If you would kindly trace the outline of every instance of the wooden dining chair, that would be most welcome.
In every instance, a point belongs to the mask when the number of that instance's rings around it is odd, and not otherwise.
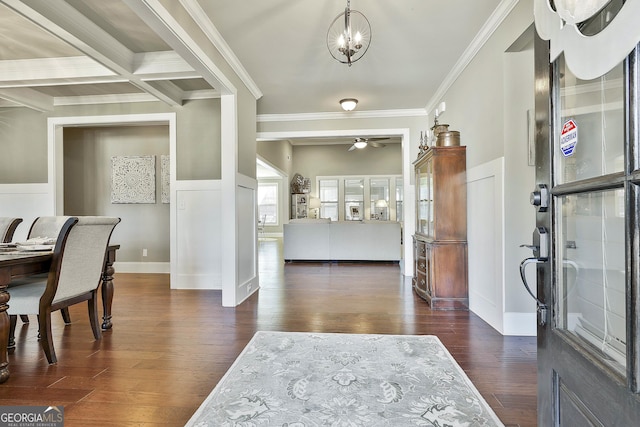
[[[10,316],[10,342],[15,336],[16,315],[37,313],[41,345],[50,364],[56,363],[57,359],[53,345],[51,325],[51,312],[62,309],[81,302],[87,301],[90,322],[95,339],[101,339],[101,333],[98,312],[98,289],[101,279],[107,246],[114,228],[120,222],[120,218],[92,216],[70,217],[62,226],[55,245],[50,271],[46,280],[10,287],[10,296],[8,312]]]
[[[27,236],[27,239],[40,238],[55,238],[59,235],[60,231],[70,217],[71,216],[44,216],[42,217],[37,217],[32,223]]]
[[[59,234],[62,227],[68,220],[71,216],[42,216],[35,219],[32,224],[27,235],[27,239],[40,238],[48,238],[55,239]],[[72,322],[67,308],[60,310],[62,318],[66,324],[70,324]],[[48,275],[46,274],[41,274],[28,279],[24,279],[22,283],[27,280],[35,280],[40,281]],[[23,323],[29,323],[29,319],[28,315],[24,314],[20,316]]]
[[[22,218],[8,217],[0,217],[0,243],[7,243],[12,242],[13,236],[15,231],[18,226],[23,220]]]

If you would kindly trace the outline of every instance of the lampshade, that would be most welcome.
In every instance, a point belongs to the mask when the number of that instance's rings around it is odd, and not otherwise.
[[[320,208],[321,204],[321,202],[319,198],[315,197],[311,197],[310,200],[310,207],[311,209],[315,209]]]
[[[354,98],[346,98],[339,101],[342,108],[346,111],[350,111],[354,110],[358,102],[358,100]]]
[[[382,199],[376,201],[375,206],[378,208],[386,208],[388,205],[386,200]]]

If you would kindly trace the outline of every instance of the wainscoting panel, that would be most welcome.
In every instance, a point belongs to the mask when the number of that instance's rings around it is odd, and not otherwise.
[[[2,184],[0,187],[0,216],[11,217],[18,217],[23,218],[23,222],[17,228],[14,235],[14,241],[20,241],[26,239],[29,229],[34,219],[40,216],[46,216],[55,215],[53,199],[51,193],[51,187],[47,184]]]
[[[171,287],[182,289],[222,289],[221,268],[222,256],[221,193],[220,189],[195,189],[193,190],[177,190],[175,207],[176,211],[176,273],[171,280]]]
[[[504,237],[504,187],[503,182],[504,158],[500,158],[467,170],[468,218],[468,251],[469,273],[469,308],[498,331],[504,333],[503,323],[504,305],[504,259],[503,255]]]

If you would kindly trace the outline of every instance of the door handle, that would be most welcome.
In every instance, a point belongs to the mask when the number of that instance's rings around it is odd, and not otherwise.
[[[531,297],[536,301],[538,322],[540,326],[545,326],[547,321],[548,313],[548,306],[538,299],[533,293],[528,285],[525,273],[526,266],[530,264],[535,264],[545,262],[539,258],[531,257],[523,260],[520,264],[520,274],[522,282],[525,288]]]
[[[527,265],[540,263],[548,260],[549,244],[548,234],[545,227],[535,227],[532,237],[533,243],[532,245],[524,244],[520,247],[526,247],[532,250],[534,256],[523,260],[520,264],[520,274],[523,285],[531,297],[536,301],[538,322],[540,326],[544,326],[546,324],[548,315],[548,306],[535,296],[528,284],[526,279],[525,270]]]

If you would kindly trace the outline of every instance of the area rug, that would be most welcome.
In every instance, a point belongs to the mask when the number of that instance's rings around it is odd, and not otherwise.
[[[194,427],[257,426],[300,427],[323,426],[349,427],[402,426],[504,426],[438,338],[434,336],[411,336],[270,332],[257,332],[218,384],[186,425]]]

